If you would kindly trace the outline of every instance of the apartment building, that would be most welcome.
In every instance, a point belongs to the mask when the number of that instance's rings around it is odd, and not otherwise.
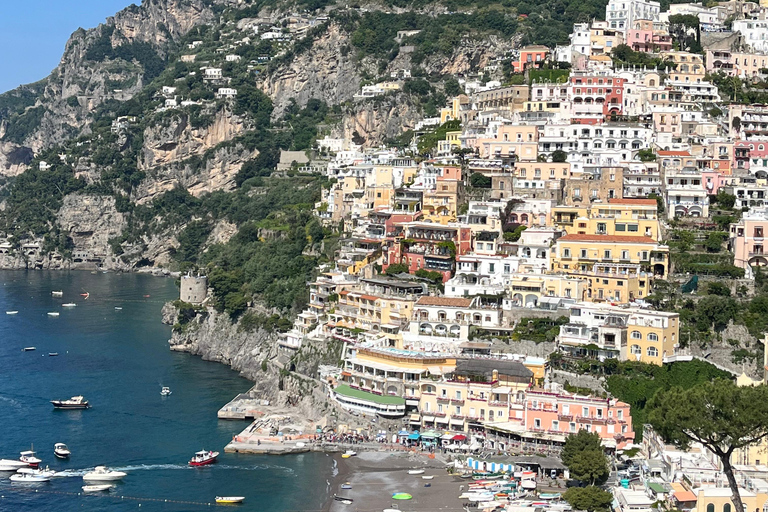
[[[751,266],[768,266],[768,245],[765,240],[765,236],[768,232],[768,207],[764,206],[754,207],[744,213],[738,222],[730,225],[730,238],[729,245],[734,254],[734,265],[746,270]]]
[[[685,167],[677,169],[673,167],[668,167],[665,172],[665,191],[667,202],[667,208],[668,218],[681,217],[709,217],[709,200],[707,191],[702,181],[701,171],[695,167]]]
[[[481,304],[480,297],[468,298],[457,298],[426,296],[422,296],[415,302],[412,319],[410,323],[410,334],[415,335],[436,336],[454,338],[464,340],[468,339],[470,325],[479,328],[493,328],[500,327],[502,323],[502,314],[501,309],[492,307],[485,307]]]
[[[636,308],[626,308],[607,305],[592,304],[583,302],[571,305],[569,322],[561,327],[558,342],[560,350],[572,357],[596,356],[601,359],[608,358],[616,358],[620,360],[634,360],[661,365],[664,357],[674,355],[679,339],[679,314]]]
[[[488,295],[498,295],[506,292],[506,285],[511,275],[518,271],[520,264],[520,258],[516,256],[495,254],[491,255],[468,254],[456,257],[456,275],[445,283],[445,296],[450,297],[471,297],[479,294]]]
[[[605,203],[596,203],[580,206],[555,206],[552,213],[555,226],[561,228],[568,234],[583,234],[641,236],[651,238],[655,240],[659,240],[659,221],[657,213],[658,205],[655,199],[628,199],[614,198]]]

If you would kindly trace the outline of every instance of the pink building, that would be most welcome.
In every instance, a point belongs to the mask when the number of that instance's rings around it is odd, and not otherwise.
[[[637,20],[627,34],[627,39],[626,43],[635,51],[650,52],[654,52],[653,35],[653,20]]]
[[[605,399],[565,393],[556,393],[544,391],[531,390],[526,393],[524,408],[524,424],[527,431],[566,436],[581,430],[599,433],[605,448],[622,449],[635,439],[629,405],[614,399]]]
[[[715,170],[705,170],[701,172],[702,183],[708,195],[716,195],[721,187],[732,185],[733,181],[733,177],[729,175],[724,175]]]
[[[768,266],[768,260],[766,248],[765,235],[768,231],[768,207],[761,206],[752,208],[742,216],[738,223],[730,224],[730,247],[734,254],[734,265],[749,270],[749,266]]]

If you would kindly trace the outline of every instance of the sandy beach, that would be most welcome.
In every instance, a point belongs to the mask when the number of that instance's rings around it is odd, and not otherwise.
[[[432,512],[437,511],[463,511],[462,502],[459,498],[461,485],[466,486],[467,482],[447,473],[445,461],[438,453],[434,459],[429,459],[426,453],[414,452],[399,453],[377,452],[363,452],[353,458],[343,459],[337,454],[339,473],[331,483],[331,496],[325,508],[326,512],[380,512],[386,509],[398,509],[404,511]],[[410,500],[392,500],[392,494],[401,492],[410,494],[414,497]],[[354,500],[352,504],[346,505],[333,499],[333,494]],[[408,475],[408,469],[425,469],[424,475]],[[341,485],[346,482],[351,483],[351,489],[341,489]],[[421,476],[435,476],[430,480],[425,480]]]

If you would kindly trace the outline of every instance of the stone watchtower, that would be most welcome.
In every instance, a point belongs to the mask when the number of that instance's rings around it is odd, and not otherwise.
[[[207,295],[207,276],[192,276],[190,273],[181,277],[180,296],[180,301],[198,305],[203,303]]]

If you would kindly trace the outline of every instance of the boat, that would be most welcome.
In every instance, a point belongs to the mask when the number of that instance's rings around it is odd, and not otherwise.
[[[428,475],[430,476],[424,475],[423,474],[422,479],[427,480],[432,480],[434,477],[434,475]]]
[[[56,317],[60,316],[60,313],[58,312],[48,312],[47,315],[52,317]]]
[[[19,461],[25,463],[32,468],[37,468],[42,461],[36,457],[36,452],[31,450],[27,451],[24,451],[20,453]]]
[[[203,451],[196,452],[193,458],[189,461],[189,465],[194,466],[202,466],[211,464],[216,463],[219,452],[217,452],[202,450]]]
[[[50,481],[51,477],[49,476],[36,475],[27,473],[16,473],[10,477],[10,482],[23,483],[35,483],[46,482]]]
[[[97,466],[91,471],[82,476],[84,481],[113,481],[123,479],[127,474],[124,472],[111,470],[104,466]]]
[[[110,484],[96,484],[92,485],[86,485],[82,486],[83,492],[89,493],[93,493],[107,491],[111,489],[114,486]]]
[[[162,389],[160,393],[163,396],[168,396],[172,394],[172,393],[169,387],[162,387]]]
[[[124,308],[120,307],[115,307],[114,309],[118,311],[122,310]]]
[[[30,465],[28,463],[18,460],[0,459],[0,471],[16,471],[20,468],[27,467]]]
[[[150,295],[148,294],[144,295],[143,294],[143,298],[150,298]]]
[[[63,291],[52,291],[51,294],[54,297],[62,297],[63,295]]]
[[[539,493],[539,498],[543,500],[556,500],[561,498],[561,493]]]
[[[63,459],[69,458],[71,453],[66,444],[62,443],[56,443],[54,446],[54,453],[56,457]]]
[[[49,352],[48,355],[50,357],[54,357],[59,355],[58,353],[54,352]]]
[[[351,498],[334,495],[333,497],[335,501],[346,502],[352,503],[353,501]]]
[[[35,351],[36,349],[36,347],[26,347],[21,350],[23,351]]]
[[[90,407],[89,402],[85,400],[83,396],[74,396],[67,400],[52,400],[51,402],[55,409],[86,409]]]
[[[411,475],[420,475],[424,473],[425,471],[422,469],[410,469],[412,470],[408,470],[408,474]]]
[[[56,472],[51,470],[47,467],[44,469],[36,468],[24,467],[17,470],[17,474],[27,474],[41,476],[51,478],[55,475]]]
[[[345,489],[345,490],[353,488],[349,482],[345,482],[347,483],[343,483],[340,487],[342,488],[340,489]]]
[[[84,296],[84,300],[87,300],[89,297],[89,293],[87,292],[85,292],[80,294],[83,298]]]
[[[62,304],[62,307],[75,307],[78,305],[75,303],[66,303]]]
[[[6,311],[6,315],[14,315],[18,314],[18,311],[16,310],[12,310],[14,311]]]
[[[239,496],[228,496],[224,497],[216,496],[215,498],[215,502],[221,504],[237,504],[242,503],[245,499],[245,497]]]
[[[397,500],[408,500],[412,499],[412,495],[408,493],[395,493],[392,495],[392,499]]]

